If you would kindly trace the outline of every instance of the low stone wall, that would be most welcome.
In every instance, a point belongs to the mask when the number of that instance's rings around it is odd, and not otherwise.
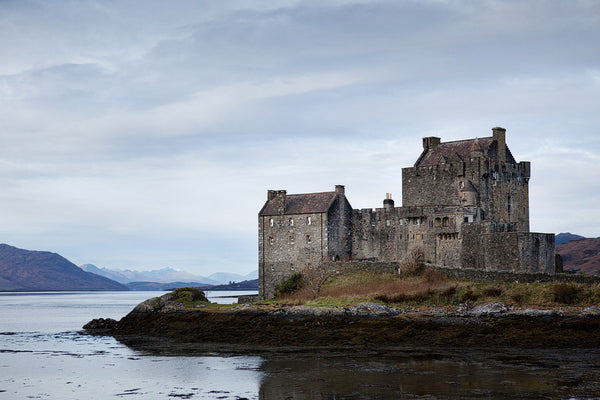
[[[237,303],[240,304],[245,304],[252,303],[256,302],[260,300],[260,296],[257,294],[253,294],[255,295],[241,295],[237,296]]]
[[[600,276],[594,276],[571,274],[560,274],[526,273],[518,273],[494,271],[489,271],[473,269],[462,269],[429,265],[452,279],[461,280],[487,281],[494,282],[511,282],[532,283],[555,282],[578,283],[593,284],[600,283]]]

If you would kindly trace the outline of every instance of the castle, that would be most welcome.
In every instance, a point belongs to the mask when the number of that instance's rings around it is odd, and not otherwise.
[[[317,268],[325,261],[349,260],[389,262],[399,262],[412,247],[418,246],[423,249],[427,261],[440,266],[498,271],[540,273],[554,274],[554,234],[529,233],[529,214],[528,185],[530,177],[530,162],[517,162],[506,145],[506,130],[496,126],[491,137],[445,142],[436,137],[423,137],[423,150],[413,167],[402,168],[402,207],[396,207],[391,195],[387,194],[381,209],[353,209],[345,195],[344,186],[338,185],[330,192],[299,194],[289,194],[284,190],[269,190],[267,201],[259,213],[259,295],[263,298],[273,297],[277,284],[305,268]]]

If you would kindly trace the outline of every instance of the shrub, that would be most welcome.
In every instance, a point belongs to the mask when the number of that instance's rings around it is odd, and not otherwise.
[[[487,287],[485,291],[485,296],[488,297],[497,297],[501,296],[503,292],[502,288],[496,287]]]
[[[517,292],[513,292],[510,296],[511,300],[515,302],[516,304],[521,305],[523,302],[525,298],[525,294],[521,291],[515,291]]]
[[[579,288],[574,284],[560,283],[554,283],[552,290],[554,297],[554,301],[565,304],[573,304],[577,301],[579,292]]]
[[[295,292],[301,288],[303,284],[303,278],[301,273],[295,273],[289,278],[281,282],[275,289],[275,297],[279,297],[283,295],[287,295],[291,294]]]
[[[410,248],[399,263],[400,271],[403,274],[409,276],[414,276],[418,275],[423,272],[424,266],[424,261],[425,257],[423,248],[419,246],[415,246]]]
[[[441,297],[450,298],[456,293],[457,289],[457,287],[456,286],[452,286],[440,293]]]
[[[472,302],[478,300],[480,297],[480,295],[474,292],[470,289],[467,289],[460,297],[460,301],[464,303],[464,302],[468,302],[470,301]]]

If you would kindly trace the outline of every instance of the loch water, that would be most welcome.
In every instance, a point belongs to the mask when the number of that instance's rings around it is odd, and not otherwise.
[[[0,399],[287,399],[494,399],[517,398],[587,399],[600,398],[600,349],[552,349],[388,348],[334,349],[276,348],[244,349],[226,346],[185,345],[163,341],[122,343],[111,337],[88,335],[80,329],[89,320],[99,317],[119,319],[140,302],[164,292],[42,292],[38,293],[0,293]],[[208,293],[214,302],[228,302],[227,292]]]

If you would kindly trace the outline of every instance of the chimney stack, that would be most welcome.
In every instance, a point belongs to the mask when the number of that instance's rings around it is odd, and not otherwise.
[[[285,213],[287,198],[287,191],[285,190],[279,190],[275,191],[270,189],[269,194],[269,200],[274,200],[276,205],[277,205],[277,210],[278,214],[282,214],[281,215]],[[273,196],[272,198],[270,197]]]
[[[390,193],[386,193],[386,197],[383,202],[383,208],[386,210],[392,210],[394,207],[394,201],[392,198],[392,194]]]
[[[493,137],[497,142],[497,153],[499,161],[506,161],[506,129],[499,127],[492,128],[493,133]]]
[[[424,137],[423,140],[423,146],[424,150],[432,149],[439,145],[441,143],[441,139],[439,137],[435,137],[431,136],[433,137]]]
[[[336,185],[335,188],[335,193],[339,195],[344,195],[345,193],[345,186],[343,185]]]

